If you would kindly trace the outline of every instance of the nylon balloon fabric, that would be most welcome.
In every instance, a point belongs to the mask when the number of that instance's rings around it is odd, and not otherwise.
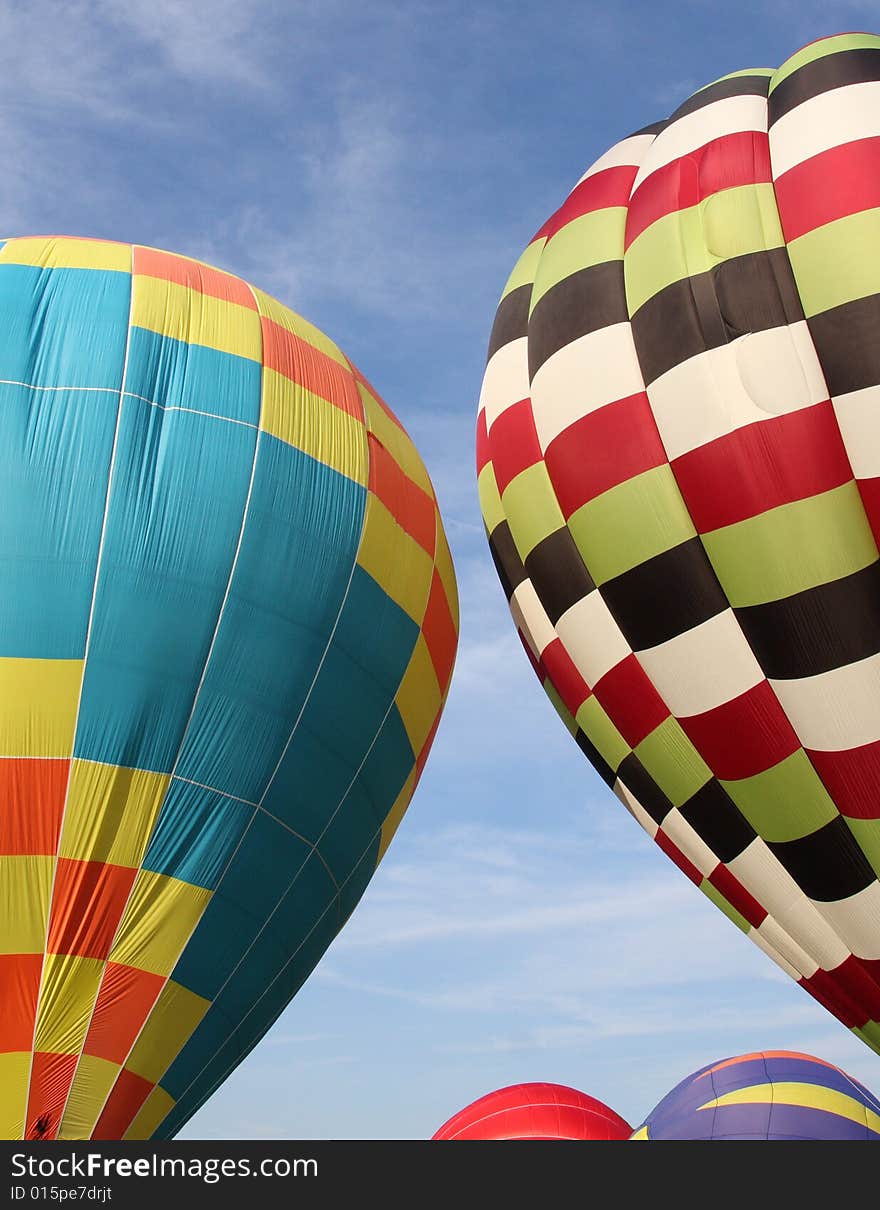
[[[880,1141],[880,1102],[864,1086],[836,1066],[808,1055],[785,1051],[745,1054],[711,1064],[686,1078],[661,1101],[631,1137],[633,1141],[690,1140],[717,1141],[732,1140],[773,1141],[809,1140],[818,1141]]]
[[[504,290],[493,327],[478,416],[477,465],[481,505],[495,564],[526,652],[563,721],[592,764],[650,836],[716,905],[791,976],[875,1050],[880,1046],[880,186],[880,37],[850,33],[823,39],[797,52],[779,68],[739,71],[696,92],[671,117],[620,141],[592,165],[522,254]]]
[[[284,306],[235,276],[185,258],[140,246],[64,238],[20,238],[0,246],[0,779],[0,1135],[9,1138],[165,1138],[173,1136],[278,1017],[357,904],[407,807],[427,758],[449,684],[457,642],[457,596],[452,564],[430,479],[412,442],[370,385],[330,339]]]
[[[597,1099],[570,1087],[551,1083],[536,1082],[508,1086],[494,1091],[480,1098],[457,1113],[439,1128],[432,1139],[450,1141],[487,1140],[628,1140],[633,1132],[628,1123],[613,1110]]]

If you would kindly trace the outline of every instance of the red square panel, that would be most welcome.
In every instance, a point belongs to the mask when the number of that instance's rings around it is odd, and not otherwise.
[[[840,751],[818,751],[808,750],[808,756],[841,814],[850,818],[863,819],[880,819],[880,740],[857,748]]]
[[[818,495],[852,481],[852,471],[830,400],[819,404],[740,428],[679,457],[672,464],[675,477],[697,531],[705,534],[788,503]]]
[[[0,1052],[32,1051],[36,1009],[42,970],[43,954],[9,954],[0,956]]]
[[[767,770],[798,750],[800,744],[768,681],[763,681],[744,694],[703,714],[679,719],[681,726],[716,777],[722,780],[740,780]]]
[[[616,665],[599,680],[593,688],[596,697],[627,743],[634,748],[671,714],[669,710],[646,675],[634,654],[630,654]]]
[[[125,965],[109,962],[105,969],[83,1052],[121,1065],[125,1061],[134,1042],[151,1011],[165,983],[165,979],[161,976]]]
[[[535,426],[530,399],[524,399],[507,408],[495,419],[489,434],[489,444],[498,490],[502,494],[510,482],[524,470],[542,460],[542,453]]]
[[[8,758],[0,761],[0,853],[5,855],[24,854],[54,855],[57,851],[59,832],[67,789],[70,761],[66,760]]]
[[[137,872],[134,868],[102,863],[60,858],[58,862],[51,911],[47,951],[52,953],[76,955],[101,959],[107,958]]]
[[[94,1140],[121,1140],[155,1085],[147,1080],[126,1069],[122,1068],[92,1134]]]
[[[423,635],[437,676],[441,691],[445,693],[453,668],[457,646],[457,634],[441,578],[435,568],[427,606],[422,625]]]
[[[430,555],[434,556],[436,533],[436,513],[433,499],[406,474],[373,433],[368,433],[369,457],[369,472],[368,487],[382,502],[402,528]]]
[[[655,467],[666,464],[667,459],[646,394],[642,392],[606,405],[578,419],[555,438],[548,447],[545,460],[563,514],[567,519],[583,505],[611,488]]]
[[[579,708],[590,695],[589,688],[565,649],[560,639],[556,638],[542,651],[542,661],[551,682],[571,715],[576,715]]]
[[[545,237],[549,240],[560,230],[575,219],[589,213],[608,208],[626,207],[629,202],[631,188],[637,172],[637,165],[617,165],[597,172],[575,186],[566,200],[537,233],[534,239]]]
[[[62,1114],[72,1083],[78,1061],[78,1054],[63,1054],[47,1052],[34,1052],[25,1131],[25,1139],[56,1139]]]
[[[358,420],[363,421],[363,408],[353,375],[336,361],[273,320],[262,315],[261,320],[263,339],[264,364],[314,394],[338,407]]]

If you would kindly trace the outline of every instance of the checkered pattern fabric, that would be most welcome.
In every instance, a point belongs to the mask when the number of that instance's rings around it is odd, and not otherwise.
[[[0,1135],[10,1138],[171,1137],[260,1038],[299,988],[357,903],[411,799],[436,731],[456,655],[458,616],[453,568],[431,482],[408,436],[356,367],[315,327],[244,281],[192,260],[142,247],[63,238],[22,238],[0,247],[0,459],[5,504],[0,513],[0,782],[0,881],[4,907],[0,924]]]
[[[880,427],[874,414],[880,388],[880,263],[869,253],[880,244],[880,38],[849,34],[813,43],[777,70],[738,72],[698,91],[665,122],[624,139],[593,165],[520,257],[497,309],[479,407],[477,463],[480,497],[492,554],[528,655],[554,704],[585,754],[645,829],[697,885],[785,970],[875,1049],[880,1049],[880,583]]]

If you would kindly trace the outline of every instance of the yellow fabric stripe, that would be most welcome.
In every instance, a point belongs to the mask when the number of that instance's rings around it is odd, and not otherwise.
[[[697,205],[669,213],[656,220],[637,237],[626,251],[624,262],[627,303],[630,315],[634,315],[646,301],[674,282],[706,272],[723,261],[739,256],[785,246],[772,182],[734,187],[711,195]]]
[[[746,77],[750,77],[763,76],[771,79],[776,69],[768,68],[749,68],[727,73],[694,91],[695,96],[718,83],[728,80]]]
[[[460,622],[459,601],[454,566],[451,553],[439,513],[436,513],[436,535],[435,566],[441,581],[456,631],[458,631]]]
[[[127,273],[131,270],[132,250],[130,245],[81,239],[42,237],[23,237],[9,240],[0,251],[0,263],[35,266],[42,268],[75,268],[122,271]]]
[[[367,443],[363,424],[351,415],[269,367],[263,368],[261,428],[363,486],[368,483]]]
[[[164,1089],[157,1087],[150,1093],[124,1136],[124,1140],[146,1140],[150,1138],[161,1123],[174,1107],[176,1102]]]
[[[253,292],[260,314],[287,330],[293,333],[302,340],[324,353],[350,372],[350,364],[336,344],[319,329],[273,297],[254,287]]]
[[[55,857],[48,855],[0,855],[0,954],[34,954],[44,952]]]
[[[599,585],[694,537],[696,532],[669,464],[663,464],[625,480],[588,501],[569,517],[568,526],[593,581]]]
[[[158,998],[125,1064],[127,1069],[153,1083],[158,1082],[190,1037],[210,1007],[211,1002],[172,980],[168,980]]]
[[[358,382],[358,390],[363,407],[368,429],[394,460],[403,472],[428,494],[433,500],[434,492],[430,478],[421,457],[408,434],[397,424],[391,418],[362,383]]]
[[[68,757],[72,751],[83,664],[83,660],[63,660],[16,658],[0,658],[0,756],[39,757]]]
[[[262,331],[259,316],[253,309],[209,295],[172,281],[143,275],[134,275],[131,324],[186,343],[208,347],[259,362],[262,358]]]
[[[414,767],[383,823],[380,835],[379,847],[376,862],[377,868],[381,861],[407,809],[413,795],[416,784],[416,771]]]
[[[483,467],[478,476],[478,493],[481,510],[484,522],[491,535],[498,526],[508,518],[498,488],[493,464],[490,460]]]
[[[629,1141],[649,1141],[648,1128],[647,1126],[642,1126],[631,1135]]]
[[[82,860],[102,862],[131,867],[139,867],[170,780],[169,775],[75,759],[72,768],[60,848],[60,856]]]
[[[734,1090],[710,1101],[699,1107],[703,1109],[739,1104],[779,1103],[795,1107],[811,1108],[832,1113],[860,1124],[865,1124],[873,1131],[880,1133],[880,1116],[855,1098],[839,1091],[811,1083],[797,1082],[775,1082],[771,1084],[759,1084]]]
[[[422,547],[402,530],[384,504],[372,493],[368,493],[361,543],[357,562],[403,610],[420,626],[423,619],[433,574],[434,562]]]
[[[45,958],[39,1004],[39,1010],[35,1040],[35,1050],[77,1055],[82,1049],[105,966],[104,960],[71,955],[47,954]]]
[[[71,1087],[58,1134],[58,1138],[73,1140],[90,1138],[120,1070],[120,1065],[92,1055],[84,1054],[80,1057],[73,1083]]]
[[[24,1123],[31,1067],[31,1052],[0,1052],[0,1138],[7,1140],[22,1139],[24,1132]]]
[[[579,708],[576,717],[578,725],[612,770],[616,771],[631,749],[595,696],[590,696]]]
[[[169,976],[211,897],[211,891],[158,873],[141,869],[138,874],[109,959],[163,976]]]
[[[578,271],[619,258],[623,249],[627,208],[623,206],[601,208],[574,218],[560,229],[547,241],[536,269],[530,304],[530,316],[543,296],[556,285]]]
[[[818,42],[809,43],[783,63],[773,76],[770,89],[771,93],[787,78],[804,65],[829,55],[856,49],[880,47],[880,39],[875,35],[867,33],[849,33],[826,37]]]
[[[780,600],[818,585],[843,579],[877,560],[878,550],[854,480],[823,493],[784,504],[700,536],[701,540],[731,606],[736,608]]]
[[[435,670],[424,637],[420,633],[412,653],[409,664],[400,685],[395,700],[415,756],[420,753],[441,708],[441,693]]]
[[[814,228],[789,243],[788,252],[806,318],[853,301],[877,294],[880,280],[876,258],[864,255],[864,249],[877,246],[880,235],[880,207],[850,214]]]
[[[503,510],[508,520],[517,550],[523,562],[535,547],[549,535],[565,527],[565,521],[552,486],[546,465],[542,460],[525,469],[509,482],[501,497]]]
[[[517,261],[506,283],[501,296],[501,300],[521,286],[533,284],[540,259],[547,241],[544,236],[528,245]]]

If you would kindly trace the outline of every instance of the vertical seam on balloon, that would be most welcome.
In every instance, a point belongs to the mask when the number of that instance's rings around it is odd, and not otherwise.
[[[362,527],[354,559],[346,586],[338,608],[337,614],[312,680],[292,729],[267,785],[259,801],[255,806],[250,819],[223,870],[218,878],[212,891],[212,898],[219,892],[224,879],[232,864],[234,859],[258,813],[263,809],[262,805],[272,781],[280,766],[287,751],[313,692],[323,666],[330,649],[347,601],[357,564],[366,527],[366,515],[367,491],[365,491],[364,502],[364,511],[362,521]],[[180,961],[195,933],[201,919],[201,915],[189,934],[186,941],[180,950],[176,962]],[[160,1082],[170,1067],[189,1042],[189,1038],[171,1060],[155,1084],[156,1087],[160,1086]],[[261,333],[262,331],[262,313],[259,307],[259,300],[250,284],[246,283],[253,297],[261,323]],[[126,1061],[131,1054],[146,1023],[145,1021],[135,1038],[126,1056]],[[261,353],[261,413],[262,409],[263,392],[264,355]],[[312,850],[301,864],[297,871],[297,875],[306,864],[316,849],[312,845]],[[173,974],[174,966],[172,972],[164,979],[159,995],[170,980]],[[368,443],[365,442],[366,465],[369,466],[369,452]],[[218,990],[211,1002],[212,1007],[220,993]],[[326,869],[326,864],[320,854],[317,855]],[[220,990],[225,987],[232,975],[230,974]],[[237,970],[244,958],[233,968]],[[336,881],[331,872],[331,878],[335,885]],[[366,417],[364,413],[364,425],[366,429]],[[194,1035],[199,1026],[197,1026],[190,1038]],[[156,1130],[161,1125],[161,1121],[157,1125]],[[175,1105],[180,1100],[176,1098]],[[130,1129],[133,1119],[127,1129]],[[247,952],[251,951],[252,945]]]
[[[807,336],[814,351],[817,364],[821,372],[825,386],[832,416],[857,493],[858,498],[866,524],[873,537],[873,530],[862,493],[860,482],[853,469],[849,446],[840,423],[834,399],[829,391],[824,365],[814,341],[809,321],[805,316],[804,325]],[[820,783],[826,791],[837,812],[838,817],[844,818],[836,802],[833,794],[805,746],[801,743],[804,754]],[[773,155],[770,137],[769,102],[768,97],[768,153],[770,165],[771,186],[777,211],[780,216],[780,229],[782,226],[776,189],[776,177],[773,166]],[[791,260],[788,241],[783,230],[783,245],[790,268],[793,282],[798,289],[798,281],[794,265]],[[868,863],[874,871],[876,881],[880,881],[880,871],[872,863],[869,855],[856,840]],[[780,702],[780,707],[788,720],[788,714]],[[772,82],[777,72],[771,80],[771,92],[773,86]],[[795,725],[789,720],[793,730]],[[878,560],[880,560],[880,551],[878,551]],[[875,546],[878,538],[874,537]],[[851,946],[845,945],[849,951]],[[876,978],[874,981],[880,983]]]
[[[821,964],[815,956],[815,949],[811,947],[809,938],[799,938],[793,935],[785,925],[775,916],[768,912],[768,916],[779,929],[782,934],[791,941],[798,948],[804,951],[816,965],[819,969],[823,969]],[[768,850],[774,862],[776,862],[797,889],[800,895],[805,902],[809,904],[827,927],[830,932],[834,932],[839,942],[844,948],[848,949],[836,933],[836,931],[818,907],[811,901],[792,875],[788,874],[777,856],[772,851]],[[770,684],[765,671],[763,667],[755,654],[751,644],[748,639],[738,619],[730,606],[728,594],[721,588],[722,594],[728,602],[728,608],[730,609],[736,623],[737,629],[742,636],[743,641],[754,658],[761,672],[763,680],[773,694],[775,700],[778,702],[777,695]],[[683,507],[690,518],[690,510],[681,492],[675,472],[667,452],[667,462],[678,492]],[[706,550],[702,534],[698,532],[695,525],[694,529],[700,541],[701,547],[704,553],[704,557],[709,568],[716,580],[719,580]],[[651,411],[652,417],[654,416],[650,385],[645,383],[645,391]],[[659,425],[654,418],[654,422],[658,435],[665,452],[666,447],[661,434]],[[742,813],[737,805],[725,790],[725,796],[729,799],[736,810],[742,815]],[[758,829],[754,829],[765,848],[767,848],[767,843],[757,830]],[[697,747],[689,740],[688,742],[701,757],[702,755]],[[778,703],[780,709],[787,720],[788,716],[784,710],[781,703]],[[637,358],[639,353],[638,346],[634,338],[634,346]],[[788,957],[787,961],[797,969],[794,962]],[[772,959],[774,954],[765,949],[765,950]],[[798,971],[802,977],[806,977],[806,973]],[[713,780],[718,781],[713,772]],[[638,655],[636,652],[636,658],[638,661]],[[656,692],[660,693],[659,688]],[[797,741],[800,743],[799,736]],[[801,749],[804,750],[801,743]],[[623,254],[625,259],[626,253]],[[765,128],[767,123],[765,121]],[[766,128],[764,134],[766,135]],[[641,363],[639,358],[639,365]],[[774,953],[776,952],[774,946]],[[663,696],[661,692],[660,696]]]
[[[69,798],[88,657],[90,645],[109,514],[124,399],[124,390],[130,349],[134,294],[134,247],[130,245],[130,288],[129,311],[113,442],[109,462],[103,515],[91,598],[86,630],[81,678],[73,731],[65,797],[60,819],[56,852],[48,898],[47,919],[40,978],[35,1009],[33,1034],[26,1092],[22,1138],[26,1138],[28,1125],[27,1120],[38,1028],[53,907],[53,901],[62,844],[64,824]],[[63,1108],[58,1118],[56,1136],[61,1127]]]
[[[381,835],[385,820],[383,819],[377,827],[368,844],[358,859],[353,865],[351,871],[340,886],[332,875],[333,881],[337,887],[337,891],[308,933],[301,941],[294,952],[278,970],[263,992],[240,1021],[239,1025],[248,1017],[256,1006],[292,962],[330,910],[335,906],[338,912],[341,905],[341,894],[347,884],[351,879],[365,857]],[[335,809],[328,817],[321,832],[314,843],[313,851],[326,866],[317,847],[343,805],[353,787],[356,783],[361,772],[378,738],[381,733],[390,714],[395,705],[399,686],[394,694],[370,744],[351,780]],[[300,865],[283,894],[279,898],[252,941],[224,982],[215,994],[213,1004],[218,999],[223,990],[234,976],[235,973],[246,959],[272,918],[288,895],[311,857],[310,853]],[[203,1065],[203,1066],[175,1100],[175,1107],[179,1105],[189,1090],[198,1080],[216,1058],[216,1054]],[[212,1085],[212,1091],[225,1079],[227,1074],[234,1068],[247,1050],[240,1053],[229,1067],[225,1069],[224,1074],[217,1082]],[[422,623],[419,627],[420,634],[430,594],[431,581],[433,576],[433,571],[432,576],[428,578],[425,604],[422,617]],[[367,509],[365,500],[364,519],[363,528],[358,548],[358,558],[367,527]],[[280,759],[275,770],[270,778],[261,800],[263,802],[281,763]],[[369,415],[365,406],[363,409],[365,434],[370,434]],[[266,1027],[264,1034],[287,1007],[287,1003],[284,1003]],[[436,497],[434,494],[435,512],[435,532],[440,523],[438,510],[436,504]],[[186,1114],[186,1121],[190,1118],[199,1106],[197,1106]],[[369,442],[367,439],[366,445],[367,463],[369,467]],[[334,937],[340,931],[342,924],[338,922]],[[352,578],[358,561],[357,557],[351,572]],[[347,364],[354,375],[353,367],[346,357]],[[417,758],[419,753],[414,753],[414,762]],[[337,625],[341,615],[342,609],[337,618]],[[206,1097],[199,1104],[203,1104]],[[303,717],[301,712],[299,718]]]
[[[253,492],[254,477],[257,470],[257,458],[260,446],[261,428],[258,421],[257,428],[257,437],[254,441],[254,454],[251,469],[251,479],[249,479],[247,495],[242,513],[241,527],[238,531],[238,540],[231,566],[224,596],[218,612],[218,616],[203,668],[201,678],[196,688],[195,696],[192,700],[192,707],[178,746],[177,754],[174,758],[171,771],[168,775],[168,784],[159,809],[156,814],[153,826],[144,847],[144,858],[149,848],[149,843],[155,832],[163,806],[174,781],[174,775],[189,727],[195,713],[196,703],[207,673],[208,663],[213,651],[223,616],[223,611],[229,596],[241,548]],[[159,990],[151,1003],[137,1032],[120,1065],[120,1069],[117,1073],[113,1083],[99,1108],[97,1116],[94,1120],[94,1126],[99,1122],[100,1116],[104,1111],[117,1084],[121,1073],[126,1070],[126,1062],[131,1058],[132,1052],[149,1021],[159,999],[172,976],[168,974],[163,979]],[[217,884],[212,890],[211,895],[212,900],[217,887],[234,859],[254,821],[255,812],[253,812],[235,846],[231,853]],[[172,965],[172,971],[183,954],[200,922],[205,910],[203,908],[194,924],[179,951],[176,959]],[[263,411],[263,378],[264,362],[263,348],[260,344],[260,395],[259,402],[260,418]],[[250,283],[245,283],[256,305],[258,303]],[[128,1122],[126,1130],[131,1129],[132,1122],[139,1112],[139,1107]],[[260,322],[260,341],[263,340],[263,326]],[[143,869],[143,856],[138,870]],[[122,916],[120,916],[120,923],[117,927],[117,933],[122,922]],[[259,319],[259,309],[257,305],[257,314]],[[132,882],[132,892],[135,886]]]
[[[317,839],[311,843],[310,851],[301,862],[284,892],[279,898],[248,946],[213,997],[212,1007],[250,953],[313,855],[316,855],[328,873],[337,891],[330,905],[339,902],[341,890],[335,877],[317,847],[345,800],[376,741],[394,702],[393,698],[364,758],[336,808],[326,821]],[[364,493],[364,506],[361,531],[345,590],[332,628],[308,691],[285,744],[256,806],[254,816],[260,811],[306,710],[332,644],[346,605],[366,533],[369,497],[368,483]],[[367,476],[369,480],[370,454],[368,436],[370,430],[367,410],[361,400],[361,407],[365,439],[363,444]],[[197,1079],[214,1059],[210,1059],[199,1071],[187,1089]],[[350,363],[346,357],[346,363],[356,385],[356,380]],[[179,1104],[187,1088],[174,1103]],[[217,885],[218,890],[222,876]]]
[[[743,640],[754,658],[760,670],[764,682],[772,693],[774,698],[777,703],[782,714],[785,718],[797,738],[800,751],[801,751],[814,771],[819,782],[826,790],[829,794],[830,799],[835,808],[838,817],[840,816],[840,812],[834,799],[824,782],[815,765],[805,747],[788,713],[772,685],[765,669],[741,625],[735,613],[731,607],[734,619],[736,623],[737,629],[742,636]],[[838,928],[832,920],[830,920],[824,911],[822,905],[810,899],[795,877],[787,872],[776,854],[769,850],[772,854],[773,858],[785,872],[788,877],[797,888],[804,900],[810,903],[813,910],[821,919],[828,930],[834,937],[838,944],[849,953],[852,953],[851,948],[845,941],[841,935]],[[773,921],[781,931],[811,958],[816,964],[819,969],[825,969],[815,956],[816,951],[811,947],[809,938],[795,936],[790,932],[788,928],[783,926],[780,920],[775,916],[768,914]],[[769,105],[765,111],[766,115],[765,128],[763,132],[768,142],[768,155],[769,153]],[[714,568],[706,550],[703,534],[697,531],[701,546],[706,553],[706,557],[714,573]],[[766,235],[763,220],[763,214],[759,208],[758,212],[761,225],[762,235]],[[669,465],[677,486],[678,486],[677,476],[670,460]],[[685,500],[679,489],[679,493],[681,497],[683,504],[690,516],[690,511]],[[650,404],[651,400],[650,387],[646,386],[646,391]],[[758,832],[758,835],[765,847],[769,847],[763,837]],[[771,184],[773,188],[774,201],[776,201],[775,184],[771,179]],[[783,237],[783,246],[788,257],[788,246]],[[711,360],[708,363],[710,373],[714,373]],[[768,244],[769,240],[764,237],[763,242],[765,246]],[[791,324],[781,325],[787,329],[791,329]],[[727,592],[722,589],[723,595],[729,600]],[[793,966],[795,965],[790,958],[786,960]],[[792,280],[795,281],[794,272],[792,267]],[[804,977],[806,977],[806,972],[798,972]],[[820,364],[817,353],[817,364],[822,365]],[[766,951],[771,958],[773,955]],[[695,307],[699,316],[699,309]],[[778,212],[778,201],[777,203],[777,214]],[[834,978],[835,986],[837,981]],[[807,330],[809,334],[808,326]]]
[[[338,895],[333,897],[296,949],[279,969],[247,1011],[239,1020],[237,1028],[247,1019],[297,956],[329,912],[337,904]],[[189,1109],[184,1120],[189,1120],[194,1114],[239,1063],[243,1057],[269,1029],[288,1006],[289,1000],[281,1006],[255,1041],[238,1053],[236,1057],[224,1070],[222,1075],[211,1085],[210,1089],[193,1108]],[[364,849],[340,887],[340,894],[354,875],[364,857],[368,854],[381,833],[384,820],[376,829],[370,841]],[[175,1106],[164,1116],[170,1116],[200,1077],[213,1061],[215,1055],[198,1072],[175,1100]]]
[[[217,620],[214,627],[214,632],[211,637],[211,643],[208,644],[208,649],[205,661],[202,665],[202,672],[197,685],[194,697],[192,697],[192,706],[188,718],[185,723],[178,743],[177,752],[174,756],[171,767],[171,772],[167,773],[168,783],[165,792],[162,796],[162,800],[157,810],[148,836],[145,837],[143,852],[138,863],[136,874],[132,879],[132,884],[128,891],[127,895],[114,930],[113,937],[110,941],[108,952],[108,956],[104,962],[104,971],[102,974],[102,979],[98,985],[98,993],[100,990],[100,983],[102,983],[109,963],[109,956],[113,949],[122,927],[122,923],[125,919],[126,912],[131,901],[138,880],[138,876],[144,867],[144,859],[149,850],[150,842],[155,834],[163,808],[167,800],[176,776],[176,772],[185,743],[189,733],[191,722],[194,717],[197,703],[205,681],[208,670],[208,665],[212,657],[222,621],[226,604],[228,603],[238,561],[238,556],[241,552],[242,543],[245,536],[245,530],[252,498],[255,473],[257,473],[257,461],[259,454],[261,433],[263,433],[258,423],[257,425],[247,425],[247,427],[257,429],[257,436],[254,441],[254,453],[251,465],[251,477],[248,481],[248,488],[242,512],[241,524],[238,528],[238,538],[229,571],[229,575],[226,579],[226,588],[218,611]],[[64,1105],[62,1109],[61,1117],[58,1121],[58,1129],[60,1129],[68,1103],[70,1099],[70,1094],[73,1089],[77,1072],[79,1072],[80,1063],[85,1052],[86,1043],[88,1036],[88,1032],[91,1028],[94,1012],[98,1006],[98,996],[96,995],[88,1021],[85,1034],[82,1038],[82,1044],[80,1048],[80,1052],[77,1056],[73,1079],[71,1079],[68,1090],[68,1094],[65,1098]],[[92,1129],[96,1125],[114,1089],[125,1064],[122,1064],[108,1092],[99,1108],[97,1116],[92,1125]],[[167,408],[162,404],[152,399],[145,399],[141,396],[131,396],[131,398],[137,398],[144,403],[148,403],[152,407],[159,408],[164,414],[167,411],[191,411],[196,409],[184,408]],[[150,1014],[156,1006],[156,1002],[159,998],[157,996],[144,1019],[144,1026],[149,1019]],[[263,353],[260,349],[260,368],[263,364]],[[263,404],[261,397],[262,392],[260,386],[260,411]],[[134,279],[132,275],[132,295],[134,291]],[[223,420],[227,417],[217,416],[217,420]],[[200,413],[202,415],[212,415],[214,414]],[[123,378],[123,386],[125,386],[125,378]],[[237,424],[243,424],[239,420]],[[179,952],[183,952],[183,948]]]

